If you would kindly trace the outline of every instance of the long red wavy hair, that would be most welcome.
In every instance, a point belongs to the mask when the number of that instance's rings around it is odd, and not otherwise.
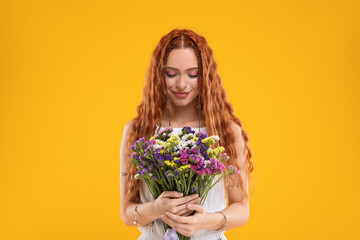
[[[241,121],[235,116],[233,107],[227,100],[227,96],[222,84],[221,79],[217,72],[217,65],[215,61],[212,49],[209,47],[205,38],[188,29],[174,29],[160,39],[158,44],[152,53],[150,65],[146,75],[146,85],[143,90],[143,100],[137,108],[137,116],[131,120],[131,125],[127,139],[126,155],[128,160],[127,169],[130,174],[129,179],[127,195],[123,204],[124,209],[130,201],[141,203],[139,192],[140,182],[134,178],[137,170],[131,161],[130,156],[132,152],[129,148],[135,141],[141,137],[145,137],[145,140],[150,139],[155,133],[157,123],[161,123],[162,115],[166,108],[163,93],[166,87],[165,82],[165,73],[163,68],[166,64],[168,55],[172,49],[181,48],[192,48],[196,55],[198,62],[198,81],[201,91],[201,103],[203,104],[201,110],[205,118],[205,124],[207,129],[208,135],[218,135],[220,139],[216,146],[224,146],[230,158],[226,163],[226,165],[230,164],[235,166],[241,171],[243,170],[237,159],[238,155],[235,144],[235,135],[231,129],[231,121],[233,121],[241,127],[243,139],[245,143],[246,167],[247,178],[252,179],[253,164],[251,160],[252,153],[248,145],[248,136],[244,130]],[[237,173],[241,187],[243,200],[249,198],[241,176]],[[229,179],[225,178],[225,185]]]

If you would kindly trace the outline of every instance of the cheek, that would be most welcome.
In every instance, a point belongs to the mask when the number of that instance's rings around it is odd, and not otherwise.
[[[196,79],[194,79],[190,81],[190,83],[193,89],[198,89],[198,80]]]
[[[166,87],[169,88],[173,85],[173,82],[170,78],[169,80],[166,76],[165,83],[166,81]]]

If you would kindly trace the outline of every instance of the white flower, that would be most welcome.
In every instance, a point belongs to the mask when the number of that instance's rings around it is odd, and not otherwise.
[[[159,149],[164,147],[161,145],[156,144],[154,145],[153,146],[154,149]]]
[[[183,135],[181,139],[184,140],[186,140],[190,138],[191,139],[195,136],[191,133],[186,133],[188,134]]]
[[[175,132],[173,132],[169,133],[169,135],[170,137],[175,135],[179,135]]]
[[[186,140],[181,140],[178,145],[178,149],[181,150],[188,148],[192,148],[193,146],[194,144],[195,146],[195,142],[192,140],[184,141]]]
[[[215,135],[211,135],[213,136],[209,136],[215,140],[215,142],[218,142],[220,140],[219,136]]]

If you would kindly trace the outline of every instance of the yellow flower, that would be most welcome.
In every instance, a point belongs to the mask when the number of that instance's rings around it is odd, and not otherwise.
[[[224,152],[225,148],[221,146],[222,147],[220,147],[210,150],[208,148],[207,153],[211,159],[212,156],[213,157],[218,157],[219,153],[220,153]]]
[[[176,145],[179,143],[180,137],[177,135],[173,135],[166,141],[169,143]]]
[[[151,137],[150,140],[154,140],[155,138],[156,137]]]
[[[190,164],[186,164],[188,165],[184,165],[180,167],[179,166],[179,171],[184,171],[182,170],[190,169]]]
[[[202,141],[201,142],[206,145],[209,146],[213,144],[214,142],[215,144],[215,140],[213,138],[209,137],[202,139]]]
[[[169,166],[172,167],[177,167],[177,164],[172,161],[166,160],[165,159],[164,163]]]

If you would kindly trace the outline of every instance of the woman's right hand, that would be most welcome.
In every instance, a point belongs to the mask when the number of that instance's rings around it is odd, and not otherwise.
[[[183,193],[175,191],[164,191],[155,201],[157,216],[160,217],[162,213],[170,212],[177,215],[182,216],[187,216],[189,215],[194,211],[187,208],[187,204],[191,203],[192,204],[200,204],[201,197],[198,197],[198,194],[194,194],[183,197]]]

